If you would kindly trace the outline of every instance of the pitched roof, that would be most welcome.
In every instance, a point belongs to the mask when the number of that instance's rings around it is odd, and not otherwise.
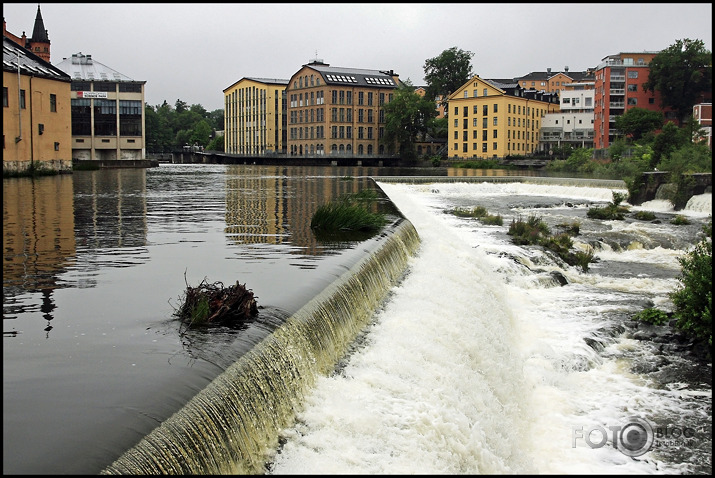
[[[307,66],[315,70],[321,74],[326,84],[344,85],[365,86],[388,88],[397,88],[397,85],[393,79],[393,75],[397,76],[392,70],[386,71],[363,69],[339,67],[332,67],[328,64],[316,62],[312,62],[302,66]]]
[[[3,37],[3,71],[17,72],[19,67],[21,74],[29,75],[63,81],[70,81],[70,77],[65,72],[39,57],[6,37]]]
[[[136,81],[120,73],[95,60],[89,55],[84,55],[80,52],[73,54],[71,58],[64,58],[62,62],[58,63],[57,67],[71,76],[72,80],[81,81],[103,81],[126,82],[132,82]]]

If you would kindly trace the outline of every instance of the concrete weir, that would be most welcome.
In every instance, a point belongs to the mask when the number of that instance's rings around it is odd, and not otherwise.
[[[257,474],[264,473],[267,456],[279,446],[279,432],[291,425],[308,392],[319,375],[328,375],[345,355],[357,336],[368,324],[377,309],[386,299],[390,290],[405,274],[410,257],[416,253],[421,240],[409,220],[400,218],[386,239],[375,245],[362,259],[293,315],[275,331],[229,367],[178,411],[100,473],[105,475],[138,474]]]

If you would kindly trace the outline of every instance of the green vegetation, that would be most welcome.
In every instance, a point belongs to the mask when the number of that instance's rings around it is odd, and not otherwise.
[[[396,91],[392,100],[383,106],[385,113],[385,134],[380,141],[387,146],[388,151],[393,154],[397,148],[401,157],[405,159],[415,159],[416,154],[415,147],[418,138],[423,138],[430,131],[430,126],[436,115],[434,100],[423,97],[414,92],[414,87],[408,83],[399,86]]]
[[[688,254],[678,259],[682,268],[678,279],[680,283],[677,289],[669,295],[675,307],[672,316],[675,320],[675,327],[696,341],[706,343],[710,348],[710,357],[712,353],[712,220],[702,228],[705,235]],[[667,313],[658,309],[650,308],[638,313],[632,318],[657,325],[662,325],[670,321]]]
[[[674,316],[676,320],[676,326],[696,339],[705,341],[712,346],[712,221],[704,227],[705,237],[695,245],[694,249],[684,257],[678,258],[682,269],[679,279],[681,286],[669,296],[675,307]]]
[[[426,60],[423,66],[424,74],[424,78],[427,85],[425,97],[434,100],[438,96],[442,96],[443,100],[443,105],[447,105],[447,97],[458,89],[472,77],[471,62],[474,53],[460,49],[455,46],[444,50],[440,55]]]
[[[459,217],[469,217],[478,219],[481,222],[486,225],[503,225],[503,219],[501,215],[492,215],[488,213],[487,209],[482,206],[477,206],[471,209],[461,208],[456,208],[450,211],[450,213]]]
[[[634,218],[639,220],[646,221],[652,221],[656,219],[656,218],[655,214],[649,211],[638,211],[633,214]]]
[[[653,58],[649,64],[647,81],[643,85],[643,91],[658,92],[661,98],[661,104],[663,108],[669,107],[676,111],[678,118],[682,124],[691,113],[693,105],[700,101],[700,96],[703,91],[712,91],[712,53],[704,48],[703,40],[679,39],[667,48],[661,51]]]
[[[659,309],[655,308],[646,308],[633,316],[634,320],[642,321],[654,325],[664,325],[668,323],[670,319],[669,315],[665,312]]]
[[[315,233],[322,237],[338,232],[366,232],[373,233],[381,229],[387,222],[385,215],[381,213],[371,211],[370,206],[377,198],[377,193],[373,190],[366,190],[353,194],[346,194],[333,201],[318,207],[312,218],[310,226]]]
[[[177,99],[173,107],[165,101],[160,105],[153,106],[145,104],[145,120],[147,153],[158,153],[182,150],[184,145],[194,145],[203,146],[208,150],[224,151],[223,138],[215,133],[224,129],[224,109],[218,109],[211,112],[206,111],[200,104],[189,105],[183,101]]]
[[[486,159],[482,160],[464,161],[457,162],[449,165],[454,168],[477,169],[517,169],[513,166],[504,164],[496,160],[490,159]]]
[[[512,236],[512,243],[519,245],[539,245],[555,253],[569,265],[580,267],[584,272],[588,271],[589,265],[593,258],[593,252],[572,251],[573,246],[573,242],[570,234],[565,232],[552,236],[548,225],[540,218],[536,216],[529,216],[526,221],[520,219],[512,221],[509,229],[508,234]]]
[[[613,199],[607,206],[590,208],[587,212],[587,217],[594,219],[609,220],[624,220],[625,215],[628,211],[628,208],[619,204],[626,198],[623,194],[613,191],[612,194]]]
[[[670,223],[674,225],[688,225],[690,224],[690,220],[686,217],[682,215],[677,215],[672,219],[671,219]]]

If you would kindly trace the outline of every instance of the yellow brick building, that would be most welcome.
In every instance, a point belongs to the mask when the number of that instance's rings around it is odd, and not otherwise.
[[[503,158],[510,155],[529,155],[536,151],[538,142],[541,119],[545,114],[560,111],[558,94],[524,89],[517,82],[507,84],[481,78],[476,75],[448,97],[448,157],[458,159],[484,159]]]
[[[251,156],[261,156],[282,153],[286,153],[286,88],[288,84],[288,79],[270,79],[245,77],[224,90],[224,151],[228,153]]]
[[[382,106],[392,100],[395,91],[399,84],[399,76],[392,71],[386,71],[333,67],[317,59],[305,65],[292,76],[286,91],[288,98],[288,156],[348,156],[352,157],[382,155],[388,150],[379,140],[384,136],[385,115]]]
[[[8,173],[23,172],[32,167],[42,167],[59,171],[72,171],[72,151],[70,90],[71,77],[8,38],[3,37],[3,171]]]

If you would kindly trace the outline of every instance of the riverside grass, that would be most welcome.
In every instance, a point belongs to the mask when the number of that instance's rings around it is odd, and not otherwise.
[[[365,232],[375,232],[381,229],[387,222],[384,214],[370,211],[369,205],[377,199],[376,191],[366,190],[359,193],[343,195],[336,200],[318,207],[312,218],[310,228],[317,232],[344,232],[348,231]]]

